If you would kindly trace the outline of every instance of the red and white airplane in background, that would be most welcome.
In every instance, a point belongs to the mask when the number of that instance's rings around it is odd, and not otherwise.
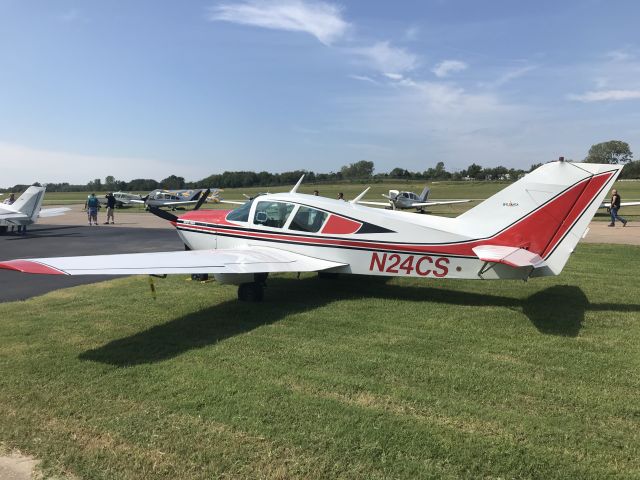
[[[268,274],[282,272],[327,272],[441,279],[525,279],[559,274],[622,169],[619,165],[559,162],[547,163],[456,218],[450,218],[371,208],[357,203],[364,193],[350,202],[297,193],[302,178],[290,192],[259,196],[233,211],[213,210],[190,211],[179,217],[167,212],[155,212],[173,223],[185,245],[185,251],[73,257],[23,259],[0,262],[0,267],[28,273],[65,275],[144,274],[158,275],[195,273],[213,274],[219,282],[239,285],[238,295],[241,300],[262,300],[264,282]]]

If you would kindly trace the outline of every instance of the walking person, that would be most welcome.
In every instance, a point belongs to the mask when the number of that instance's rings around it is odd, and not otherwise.
[[[616,219],[622,222],[624,228],[628,222],[628,221],[622,217],[621,218],[618,214],[621,204],[621,198],[616,189],[612,190],[612,194],[610,206],[611,222],[608,226],[614,228]]]
[[[106,196],[105,195],[106,200],[107,212],[106,210],[107,216],[105,224],[105,225],[109,224],[109,219],[111,219],[111,224],[114,224],[114,211],[116,204],[116,200],[112,192],[108,192]]]
[[[85,204],[85,208],[87,212],[89,225],[91,226],[93,224],[98,225],[97,214],[99,206],[99,201],[95,194],[91,193],[87,199]]]

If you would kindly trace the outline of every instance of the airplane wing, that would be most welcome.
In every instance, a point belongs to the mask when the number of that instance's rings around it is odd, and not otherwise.
[[[198,200],[186,200],[182,201],[178,201],[164,202],[163,201],[162,206],[187,205],[188,204],[194,204],[198,203]]]
[[[366,201],[359,200],[355,203],[368,205],[381,206],[388,207],[390,206],[390,202],[384,202]]]
[[[64,207],[58,207],[60,208],[55,208],[41,209],[39,213],[39,217],[50,217],[64,215],[65,213],[66,212],[71,210],[70,208]]]
[[[307,272],[324,270],[347,265],[268,247],[251,247],[251,249],[203,250],[88,256],[41,258],[0,261],[0,268],[35,274],[90,275],[179,274],[202,273],[246,273]]]
[[[218,203],[230,204],[239,205],[243,205],[248,201],[239,201],[223,200],[219,200]]]
[[[464,203],[470,202],[472,200],[448,200],[446,201],[437,201],[421,202],[417,202],[412,204],[411,208],[418,207],[429,206],[442,205],[446,205]]]
[[[544,267],[546,264],[540,256],[529,251],[517,247],[488,245],[483,245],[472,248],[473,252],[477,255],[480,260],[495,263],[501,263],[513,267],[532,267],[537,268]]]
[[[629,206],[636,206],[640,205],[640,201],[636,201],[638,202],[621,202],[620,206],[622,207]],[[610,208],[610,202],[605,202],[599,207],[602,208]]]

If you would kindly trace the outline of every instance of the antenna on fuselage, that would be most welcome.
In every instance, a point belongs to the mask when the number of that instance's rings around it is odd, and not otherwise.
[[[303,180],[305,175],[303,174],[299,180],[289,193],[293,194],[298,192],[297,191],[297,190],[301,184]]]
[[[371,187],[367,187],[364,191],[352,200],[351,199],[350,203],[355,204],[359,202],[365,195],[368,192]]]

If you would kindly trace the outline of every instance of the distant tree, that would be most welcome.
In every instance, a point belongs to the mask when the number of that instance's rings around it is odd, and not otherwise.
[[[479,180],[484,178],[483,169],[480,165],[473,163],[468,167],[464,173],[466,173],[466,176]]]
[[[171,175],[163,180],[161,180],[160,184],[161,188],[172,190],[183,189],[185,188],[185,180],[183,177],[179,177],[175,175]]]
[[[115,177],[111,176],[106,176],[105,179],[105,185],[110,188],[115,184]]]
[[[591,147],[585,160],[588,163],[599,163],[612,164],[625,163],[631,160],[633,155],[627,142],[616,140],[609,141],[596,144]]]
[[[341,173],[344,178],[351,179],[369,178],[373,175],[374,167],[374,163],[370,161],[363,160],[341,167]]]
[[[528,172],[531,172],[536,169],[543,165],[542,163],[535,163],[537,164],[532,164]]]
[[[396,167],[389,172],[388,176],[392,178],[402,178],[411,176],[409,171],[405,169],[400,167]]]

